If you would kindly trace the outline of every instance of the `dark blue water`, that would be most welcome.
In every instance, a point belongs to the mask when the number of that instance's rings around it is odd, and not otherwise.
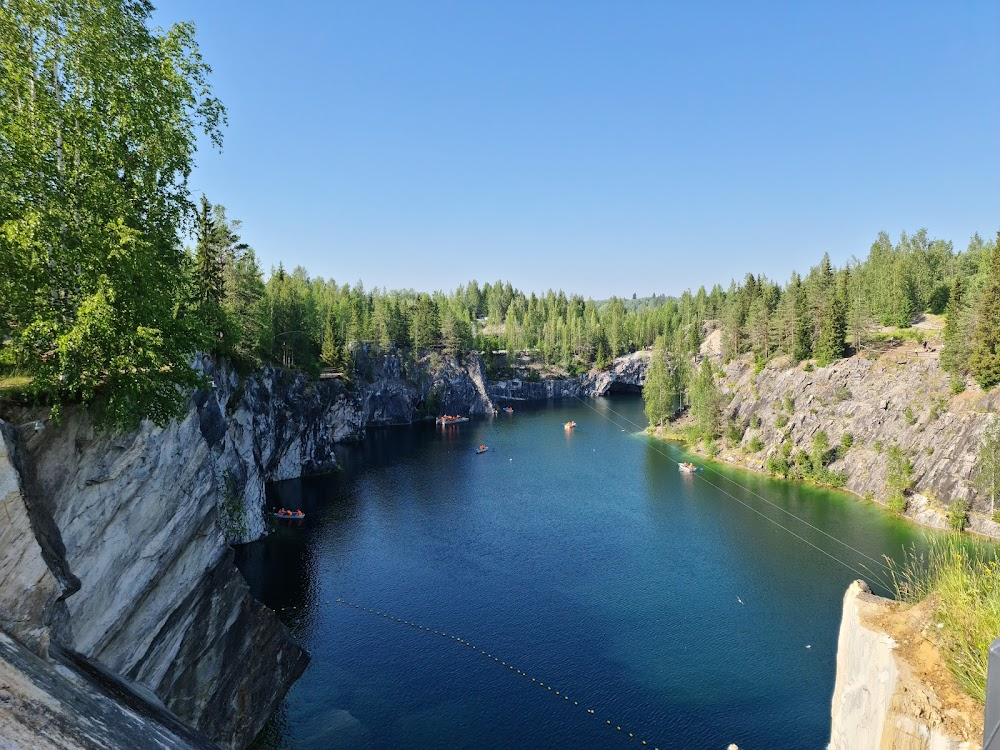
[[[641,399],[624,397],[534,409],[518,407],[515,415],[443,428],[425,425],[381,431],[343,453],[343,474],[283,483],[274,488],[276,501],[307,511],[307,521],[238,551],[238,561],[257,597],[277,611],[313,659],[257,742],[259,748],[617,748],[717,748],[736,742],[743,750],[822,748],[827,741],[841,600],[850,581],[864,574],[878,592],[887,593],[862,566],[875,564],[782,512],[782,508],[876,559],[921,540],[924,533],[853,497],[713,466],[748,490],[708,472],[695,476],[679,474],[675,461],[685,457],[677,447],[645,437],[625,420],[644,425]],[[449,635],[440,636],[335,602],[339,597]],[[568,434],[562,424],[572,418],[580,427]],[[483,456],[473,452],[480,442],[491,447]],[[800,540],[770,521],[792,528]]]

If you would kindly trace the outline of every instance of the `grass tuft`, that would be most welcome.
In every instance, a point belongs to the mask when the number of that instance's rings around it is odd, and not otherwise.
[[[994,639],[1000,635],[1000,564],[995,547],[981,541],[964,538],[957,535],[931,537],[928,552],[919,553],[914,549],[907,551],[902,562],[889,561],[896,596],[900,601],[915,602],[934,595],[938,602],[935,612],[936,623],[941,623],[945,657],[958,682],[967,693],[981,703],[985,703],[988,650]]]

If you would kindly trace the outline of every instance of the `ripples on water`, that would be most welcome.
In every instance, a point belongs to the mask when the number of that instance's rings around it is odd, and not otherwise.
[[[303,528],[280,528],[266,540],[239,549],[237,559],[258,599],[274,608],[313,659],[255,745],[259,748],[614,748],[626,747],[723,748],[732,741],[746,750],[826,747],[841,599],[854,573],[766,519],[780,523],[863,573],[865,559],[720,477],[681,475],[675,464],[685,456],[677,447],[645,437],[624,420],[644,424],[641,399],[624,397],[533,408],[515,404],[515,414],[440,429],[428,424],[382,430],[340,454],[345,471],[335,476],[285,482],[272,488],[273,501],[308,512]],[[921,540],[924,533],[849,495],[769,480],[716,465],[717,471],[876,560]],[[449,635],[437,635],[335,602],[340,598]],[[561,426],[570,419],[580,424],[570,433]],[[703,480],[719,484],[750,508]],[[489,453],[475,455],[479,443],[489,444]],[[878,593],[888,593],[865,575]]]

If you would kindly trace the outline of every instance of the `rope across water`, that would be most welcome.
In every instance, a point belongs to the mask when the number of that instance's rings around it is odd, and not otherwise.
[[[321,604],[272,608],[276,611],[302,611],[328,606],[339,605],[391,622],[408,627],[427,635],[437,636],[449,640],[511,674],[535,686],[570,709],[577,711],[582,717],[590,717],[606,726],[609,730],[631,740],[635,740],[638,746],[647,746],[659,750],[661,746],[641,737],[618,722],[601,715],[597,709],[583,703],[535,676],[511,662],[487,649],[480,647],[453,633],[449,633],[442,629],[437,629],[378,610],[339,598]]]
[[[844,567],[863,578],[869,576],[889,590],[894,589],[882,571],[870,568],[863,562],[858,563],[867,573],[817,545],[794,531],[783,525],[717,484],[698,474],[694,476],[763,518]],[[884,562],[876,559],[857,549],[845,541],[819,528],[800,517],[709,466],[703,464],[701,468],[739,487],[744,491],[773,508],[782,512],[818,533],[840,544],[888,572],[890,567]],[[619,424],[577,395],[578,400],[601,417],[620,428]],[[608,409],[627,424],[641,430],[645,429],[612,409]],[[681,463],[654,445],[653,450],[675,464]]]

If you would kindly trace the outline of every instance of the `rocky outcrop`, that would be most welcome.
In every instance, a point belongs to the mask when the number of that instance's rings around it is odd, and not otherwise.
[[[555,399],[573,398],[581,395],[580,377],[561,379],[551,379],[536,381],[531,381],[516,379],[501,381],[490,381],[489,386],[489,394],[492,400],[497,402],[518,401],[539,401]]]
[[[0,630],[10,633],[40,655],[46,656],[53,627],[62,635],[66,624],[65,610],[61,600],[79,589],[79,581],[67,568],[60,536],[50,516],[41,508],[30,505],[23,489],[18,463],[14,429],[0,420],[0,519],[0,582]],[[26,428],[33,430],[36,424],[30,423]]]
[[[756,374],[751,362],[743,360],[726,365],[723,385],[731,398],[724,415],[746,429],[740,442],[724,451],[721,458],[762,471],[768,458],[777,454],[786,439],[792,442],[796,451],[811,452],[814,435],[821,430],[825,431],[833,448],[849,433],[854,444],[829,466],[845,474],[847,490],[882,503],[886,494],[886,452],[893,444],[900,446],[913,463],[914,494],[910,501],[907,514],[926,525],[945,527],[947,506],[956,500],[965,498],[980,514],[989,510],[989,498],[975,492],[971,478],[981,436],[991,412],[1000,408],[1000,390],[987,395],[973,386],[957,397],[950,392],[947,374],[943,372],[937,358],[913,351],[893,351],[873,359],[855,356],[812,371],[776,361]],[[976,515],[972,527],[985,533],[997,532],[992,521]],[[757,436],[766,447],[757,454],[749,450],[749,443]]]
[[[615,359],[609,367],[602,370],[591,370],[583,376],[581,384],[581,391],[583,395],[592,396],[602,396],[609,393],[622,392],[640,393],[647,375],[650,355],[648,351],[642,350]]]
[[[103,671],[99,666],[55,646],[50,654],[52,661],[44,659],[0,631],[0,748],[33,748],[39,750],[130,750],[137,747],[158,748],[162,750],[218,750],[218,746],[193,731],[150,696],[129,683]]]
[[[585,397],[597,397],[619,392],[640,393],[648,371],[649,351],[640,351],[617,358],[605,369],[593,369],[583,375],[569,378],[531,381],[520,379],[489,382],[489,396],[496,401],[527,401]]]
[[[110,434],[97,431],[84,410],[68,409],[58,424],[28,410],[8,415],[18,428],[0,422],[0,501],[8,521],[0,530],[0,627],[44,657],[50,640],[151,691],[168,709],[225,747],[243,747],[253,739],[308,660],[274,615],[253,599],[233,562],[228,542],[255,540],[267,531],[264,483],[329,470],[336,465],[334,444],[363,437],[368,426],[407,423],[419,418],[432,398],[451,413],[492,413],[481,360],[472,356],[463,363],[435,356],[416,361],[396,352],[378,356],[357,352],[365,371],[352,388],[336,380],[315,380],[269,368],[248,379],[204,357],[195,362],[210,386],[192,395],[188,414],[162,428],[147,422],[129,433]]]
[[[982,708],[958,689],[921,623],[928,623],[926,613],[901,613],[896,603],[873,595],[864,581],[854,581],[845,595],[838,644],[836,681],[832,705],[831,750],[854,750],[858,748],[905,748],[909,750],[972,750],[981,746],[983,730]]]

